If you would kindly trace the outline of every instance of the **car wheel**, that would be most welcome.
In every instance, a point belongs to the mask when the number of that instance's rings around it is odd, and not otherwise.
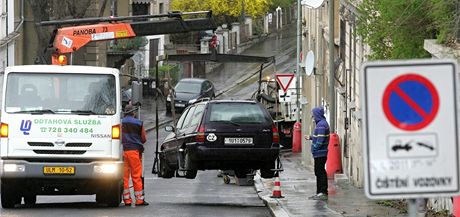
[[[188,170],[185,171],[185,178],[188,179],[195,179],[197,175],[197,170],[193,165],[193,161],[192,163],[190,157],[189,153],[187,153],[184,159],[185,163],[184,167]]]
[[[96,194],[96,202],[101,204],[105,204],[109,207],[118,207],[121,202],[122,192],[122,182],[117,180],[116,181],[112,181],[107,187]]]
[[[260,173],[262,178],[268,179],[269,178],[273,178],[275,176],[275,172],[268,168],[263,168],[265,169],[260,169]]]
[[[15,185],[4,181],[2,181],[1,184],[0,189],[1,187],[1,204],[3,208],[14,208],[15,205],[21,203],[21,198],[17,193],[17,189]]]
[[[172,178],[174,175],[174,170],[170,169],[170,168],[165,161],[164,157],[160,156],[162,155],[160,153],[159,168],[159,177],[166,178]]]
[[[193,170],[186,170],[185,173],[185,178],[188,179],[195,179],[197,175],[197,170],[195,169]]]
[[[275,169],[276,167],[276,161],[271,162],[269,161],[270,162],[265,162],[260,169],[260,173],[262,178],[272,178],[274,177],[276,172],[272,169]]]

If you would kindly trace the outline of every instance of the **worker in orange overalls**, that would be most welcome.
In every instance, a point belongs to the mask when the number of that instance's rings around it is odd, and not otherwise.
[[[141,206],[150,205],[144,199],[143,183],[141,178],[142,174],[142,153],[144,149],[143,145],[146,141],[146,135],[142,121],[134,117],[137,115],[136,108],[129,104],[125,106],[125,116],[122,120],[122,141],[124,153],[123,152],[124,164],[124,184],[123,199],[126,206],[131,206],[132,202],[129,187],[129,179],[130,175],[134,186],[134,192],[137,206]]]

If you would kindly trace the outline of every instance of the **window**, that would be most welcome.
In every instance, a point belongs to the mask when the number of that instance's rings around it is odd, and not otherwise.
[[[259,105],[250,103],[218,103],[210,105],[210,109],[209,122],[225,122],[246,123],[266,123],[270,121],[265,112],[261,109]]]
[[[164,12],[164,3],[159,3],[159,14],[163,14]]]
[[[188,127],[198,127],[196,126],[200,123],[204,109],[205,106],[201,104],[202,105],[197,105],[194,113],[192,116],[191,123],[190,121],[190,126]]]
[[[176,92],[193,93],[199,93],[200,91],[201,85],[200,83],[186,82],[180,82],[176,85],[175,90]]]
[[[132,6],[132,14],[135,15],[149,15],[149,13],[150,3],[133,3]],[[133,21],[147,21],[147,18],[142,18],[144,19],[136,19]]]
[[[190,108],[188,113],[185,118],[184,123],[182,127],[182,129],[186,129],[190,127],[190,122],[192,118],[193,115],[192,114],[194,113],[196,106],[194,106]]]
[[[211,83],[209,81],[205,81],[203,85],[203,90],[209,90],[211,87]]]
[[[112,75],[90,74],[69,74],[31,73],[13,73],[8,74],[5,105],[6,112],[22,112],[32,110],[51,110],[56,113],[67,113],[80,110],[90,111],[99,115],[110,114],[114,114],[117,107],[116,102],[116,90],[115,77]]]
[[[176,128],[177,129],[182,129],[182,126],[186,116],[189,110],[189,108],[185,110],[180,117],[177,123]]]

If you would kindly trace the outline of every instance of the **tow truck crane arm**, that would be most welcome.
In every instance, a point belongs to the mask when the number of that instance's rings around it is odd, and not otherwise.
[[[211,11],[200,11],[196,12],[170,12],[166,14],[154,15],[141,15],[135,16],[113,17],[89,18],[54,21],[46,21],[38,23],[41,26],[48,26],[52,25],[56,27],[50,40],[49,48],[53,48],[53,53],[58,55],[76,51],[90,42],[116,39],[129,38],[140,36],[165,34],[189,32],[190,31],[215,30],[217,27],[213,20]],[[183,19],[183,15],[199,15],[206,14],[206,18]],[[140,19],[150,19],[153,18],[168,18],[163,20],[156,20],[136,21]],[[60,27],[63,25],[79,25],[77,26]],[[130,20],[132,22],[119,22]]]

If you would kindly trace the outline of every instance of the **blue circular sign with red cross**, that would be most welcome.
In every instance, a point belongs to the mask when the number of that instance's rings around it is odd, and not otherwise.
[[[389,83],[384,92],[382,103],[385,115],[390,122],[396,127],[403,130],[412,131],[420,130],[430,124],[435,118],[439,108],[439,96],[437,91],[433,84],[426,78],[417,74],[405,74],[397,77]]]

